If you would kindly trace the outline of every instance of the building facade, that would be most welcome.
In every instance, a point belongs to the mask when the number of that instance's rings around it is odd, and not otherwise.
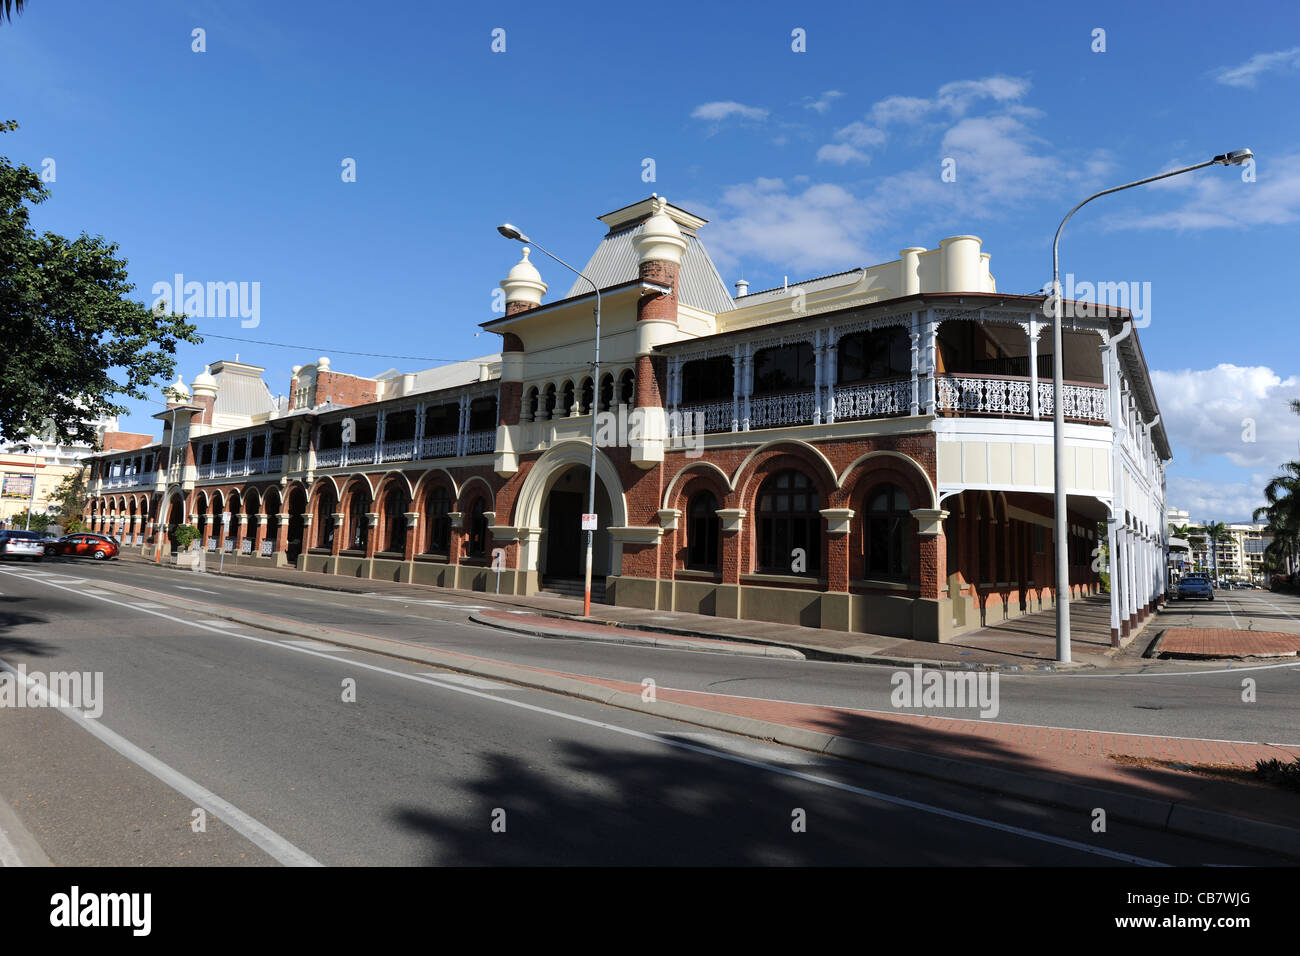
[[[178,523],[197,524],[207,548],[305,570],[518,594],[570,587],[584,572],[581,526],[594,433],[598,523],[593,562],[598,598],[614,603],[943,641],[987,623],[1050,607],[1054,600],[1051,333],[1040,297],[999,294],[978,237],[959,236],[902,251],[898,260],[762,291],[728,290],[700,240],[705,220],[654,196],[600,217],[606,231],[584,271],[601,290],[601,367],[592,375],[594,293],[582,279],[554,302],[527,249],[501,285],[506,312],[482,325],[501,337],[501,354],[422,372],[365,377],[335,372],[326,358],[294,369],[288,403],[233,418],[225,411],[228,374],[172,386],[161,440],[129,453],[96,457],[89,520],[159,551]],[[1078,596],[1099,590],[1102,555],[1111,554],[1112,632],[1117,641],[1164,597],[1165,465],[1171,456],[1138,338],[1127,312],[1071,302],[1062,339],[1071,593]]]

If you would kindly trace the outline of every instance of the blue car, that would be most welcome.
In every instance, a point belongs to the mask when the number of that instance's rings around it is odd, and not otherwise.
[[[1175,597],[1179,599],[1192,598],[1205,598],[1210,601],[1214,601],[1214,590],[1208,578],[1202,575],[1188,575],[1178,582]]]

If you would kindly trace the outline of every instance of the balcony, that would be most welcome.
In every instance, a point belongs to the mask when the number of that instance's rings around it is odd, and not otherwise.
[[[338,448],[317,450],[316,455],[316,467],[321,468],[352,467],[425,459],[432,459],[477,454],[491,453],[495,451],[495,429],[454,435],[430,436],[417,439],[405,439],[373,443],[348,445]]]
[[[1032,380],[1026,377],[965,374],[938,375],[936,382],[936,409],[942,414],[949,414],[1011,418],[1032,418]],[[1069,421],[1091,424],[1106,424],[1108,420],[1108,392],[1104,385],[1068,381],[1062,385],[1063,417]],[[1054,400],[1052,382],[1038,381],[1038,412],[1040,420],[1053,416]]]

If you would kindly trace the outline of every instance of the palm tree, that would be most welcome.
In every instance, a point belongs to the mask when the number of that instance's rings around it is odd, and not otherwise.
[[[25,0],[0,0],[0,21],[7,20],[11,21],[14,13],[20,14],[24,11]]]
[[[1209,539],[1211,551],[1213,571],[1213,581],[1218,582],[1217,546],[1219,541],[1227,537],[1227,525],[1222,522],[1206,522],[1204,529],[1205,537]]]
[[[1284,473],[1273,478],[1263,491],[1268,504],[1255,510],[1253,517],[1255,521],[1264,520],[1266,529],[1274,538],[1266,550],[1274,556],[1285,568],[1287,573],[1295,572],[1296,557],[1300,550],[1300,462],[1290,461],[1283,466]]]

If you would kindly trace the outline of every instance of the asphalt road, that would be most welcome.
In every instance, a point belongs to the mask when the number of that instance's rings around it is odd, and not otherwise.
[[[639,683],[649,677],[661,687],[897,713],[889,700],[898,668],[774,659],[551,639],[533,639],[467,623],[468,610],[490,605],[421,588],[420,597],[403,600],[188,573],[121,561],[103,565],[82,561],[40,564],[47,572],[65,568],[88,581],[109,579],[168,594],[464,653],[481,655],[506,662]],[[1300,661],[1213,664],[1142,661],[1139,654],[1159,633],[1153,624],[1131,650],[1131,662],[1112,673],[1002,673],[1000,680],[998,721],[1066,728],[1294,745],[1300,742]],[[1300,631],[1300,598],[1261,592],[1220,592],[1216,602],[1177,602],[1158,627],[1187,625]],[[1254,703],[1242,702],[1243,668],[1257,683]],[[927,713],[967,717],[970,713],[932,709]]]
[[[1274,863],[1262,854],[1111,823],[1106,834],[1091,833],[1089,817],[851,764],[565,697],[467,678],[384,657],[319,645],[95,589],[96,578],[111,577],[179,595],[394,636],[421,635],[424,643],[562,669],[582,661],[675,685],[724,680],[723,674],[811,696],[823,681],[838,695],[876,674],[874,668],[786,662],[529,639],[466,625],[463,608],[372,600],[131,566],[49,563],[0,567],[0,661],[32,671],[102,673],[104,710],[97,721],[43,708],[0,708],[0,794],[51,861],[57,864],[335,865],[520,864],[967,864]],[[1177,682],[1190,695],[1205,695],[1213,676]]]

